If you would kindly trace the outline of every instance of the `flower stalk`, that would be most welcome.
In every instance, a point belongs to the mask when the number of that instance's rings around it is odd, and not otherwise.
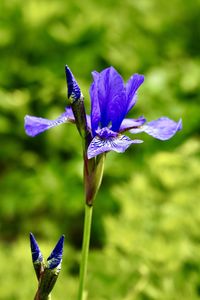
[[[94,159],[88,160],[86,156],[84,156],[84,172],[85,194],[85,207],[84,224],[83,235],[82,250],[80,268],[79,283],[78,296],[77,300],[84,300],[86,293],[85,287],[87,274],[87,270],[89,250],[91,232],[93,205],[95,198],[101,184],[103,173],[105,156],[103,153]]]
[[[84,300],[84,299],[86,292],[85,288],[87,272],[88,258],[89,250],[90,238],[91,232],[92,216],[93,210],[93,206],[86,203],[85,206],[84,228],[83,233],[83,237],[82,252],[80,268],[79,283],[78,298],[76,299],[80,300]]]

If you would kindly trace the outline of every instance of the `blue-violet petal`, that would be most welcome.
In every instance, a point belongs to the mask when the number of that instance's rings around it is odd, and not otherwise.
[[[44,118],[26,115],[25,118],[25,130],[26,134],[32,137],[33,137],[53,127],[55,127],[63,123],[69,122],[73,122],[72,118],[69,117],[69,112],[67,111],[64,113],[56,119],[55,120],[51,120]]]
[[[128,111],[130,111],[135,104],[137,100],[137,91],[140,86],[144,81],[144,76],[139,74],[136,74],[132,75],[126,84],[125,89],[126,89],[126,93],[127,109],[126,113],[128,113]]]
[[[101,115],[101,120],[100,120],[102,128],[107,126],[111,123],[111,129],[117,132],[126,112],[125,90],[122,77],[113,67],[109,67],[101,72],[99,75],[97,89],[98,87],[98,98]]]
[[[178,131],[182,129],[182,122],[181,118],[178,122],[176,122],[166,117],[162,117],[160,118],[147,123],[140,128],[136,129],[131,129],[130,131],[131,133],[135,133],[144,132],[160,140],[167,140],[173,137],[176,133]]]
[[[141,143],[144,141],[140,140],[132,140],[126,136],[124,135],[119,135],[115,137],[111,137],[107,139],[101,138],[98,136],[94,137],[90,144],[87,151],[88,159],[90,159],[102,153],[110,151],[114,151],[120,153],[124,152],[131,144],[137,143]]]
[[[94,80],[90,88],[91,107],[91,124],[93,137],[95,135],[95,131],[96,131],[99,125],[101,119],[101,115],[100,111],[98,95],[98,83],[99,73],[95,72],[92,72],[93,78]]]
[[[142,125],[146,122],[146,119],[142,116],[136,119],[131,119],[127,118],[123,120],[120,127],[119,132],[124,132],[122,131],[130,130],[132,128],[136,128]]]

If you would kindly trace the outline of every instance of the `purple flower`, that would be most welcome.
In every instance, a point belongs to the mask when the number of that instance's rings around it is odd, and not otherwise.
[[[88,147],[87,152],[88,160],[102,153],[112,151],[123,152],[132,144],[142,143],[144,141],[137,139],[131,139],[127,136],[123,134],[126,130],[133,134],[144,132],[160,140],[167,140],[174,136],[176,132],[182,129],[182,121],[175,122],[166,117],[162,117],[156,120],[147,123],[146,120],[143,116],[136,119],[127,119],[126,116],[136,103],[137,99],[137,91],[144,80],[144,76],[137,74],[132,75],[125,85],[119,73],[112,67],[110,67],[100,72],[93,72],[93,82],[90,89],[91,105],[91,112],[90,116],[87,116],[87,128],[91,133],[91,141]],[[68,106],[65,113],[53,121],[47,119],[28,116],[25,117],[25,130],[28,135],[34,136],[48,129],[65,122],[70,122],[75,123],[75,118],[71,109]],[[75,102],[81,95],[80,89],[73,75],[68,67],[66,67],[66,73],[68,88],[68,98],[72,98]]]
[[[144,80],[144,75],[134,74],[124,86],[123,80],[119,73],[112,67],[110,67],[102,71],[101,73],[93,72],[93,82],[90,89],[91,103],[91,126],[93,138],[88,148],[88,158],[91,158],[103,152],[109,151],[124,152],[131,144],[144,142],[141,140],[132,140],[128,137],[122,134],[125,130],[134,133],[145,132],[160,140],[166,140],[171,138],[182,126],[181,120],[177,123],[165,117],[159,119],[145,124],[146,120],[143,116],[136,119],[126,119],[125,117],[135,104],[137,100],[137,91]]]

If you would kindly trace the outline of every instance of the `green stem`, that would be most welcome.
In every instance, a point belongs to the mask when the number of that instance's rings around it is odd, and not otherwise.
[[[85,284],[87,272],[87,267],[89,248],[90,240],[91,228],[92,218],[93,206],[88,206],[90,205],[85,204],[85,210],[84,229],[83,236],[82,253],[80,269],[79,287],[78,294],[78,300],[84,300]]]
[[[51,298],[51,294],[47,295],[41,295],[38,290],[35,296],[34,300],[49,300],[53,299]]]

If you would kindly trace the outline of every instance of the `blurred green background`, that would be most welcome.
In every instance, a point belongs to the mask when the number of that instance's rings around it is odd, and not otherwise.
[[[111,153],[107,156],[103,183],[95,203],[88,278],[89,300],[159,300],[200,299],[200,144],[199,139],[200,123],[200,42],[199,1],[177,0],[170,1],[160,0],[104,0],[100,1],[60,0],[0,0],[0,262],[0,300],[22,300],[33,299],[37,283],[32,267],[29,245],[29,231],[33,232],[46,258],[62,233],[66,235],[63,266],[59,279],[53,292],[53,300],[76,299],[83,219],[82,158],[80,140],[74,125],[63,125],[33,139],[25,135],[23,121],[25,113],[53,119],[64,111],[67,90],[65,81],[64,64],[69,65],[84,93],[86,106],[89,114],[89,87],[91,83],[91,71],[99,70],[112,65],[127,79],[135,72],[145,74],[145,82],[140,89],[138,103],[131,113],[131,117],[145,116],[149,121],[165,115],[175,120],[183,118],[183,130],[168,142],[161,142],[141,133],[139,137],[145,140],[143,144],[130,147],[124,154]]]

